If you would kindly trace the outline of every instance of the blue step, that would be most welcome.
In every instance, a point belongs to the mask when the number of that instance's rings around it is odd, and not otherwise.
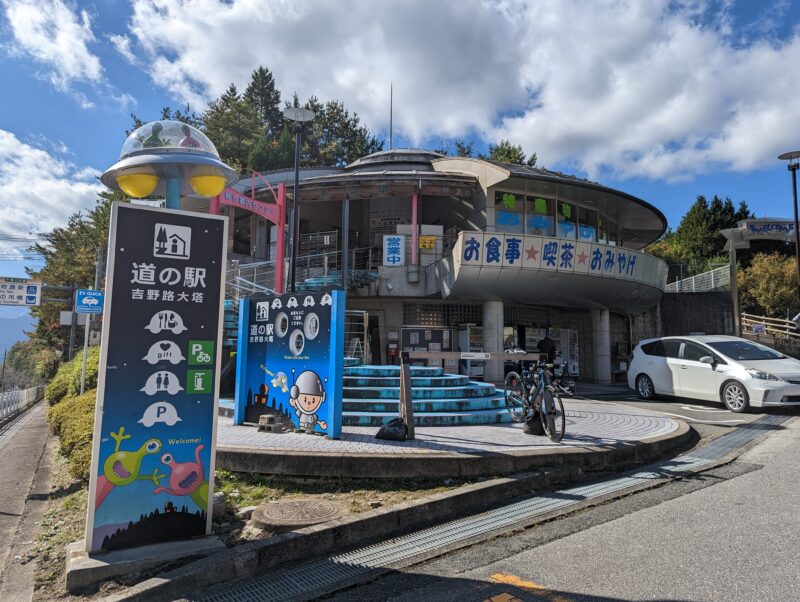
[[[411,376],[412,387],[442,387],[467,386],[470,382],[468,376],[456,375],[443,375],[438,377],[422,376]],[[396,377],[380,377],[344,376],[344,387],[399,387],[399,375]]]
[[[368,366],[349,367],[345,367],[343,372],[345,376],[383,377],[394,377],[399,378],[400,366]],[[425,376],[438,377],[444,374],[443,368],[418,366],[411,366],[411,376]]]
[[[495,395],[495,385],[480,383],[471,383],[467,386],[447,387],[412,387],[411,391],[412,399],[445,399],[485,397]],[[377,387],[373,388],[361,387],[344,387],[343,392],[343,398],[400,399],[400,387]]]
[[[414,422],[416,426],[461,426],[472,425],[495,424],[512,422],[508,412],[504,409],[483,410],[460,412],[443,412],[414,414]],[[343,424],[353,426],[364,426],[379,427],[397,417],[397,412],[343,412]]]
[[[430,413],[467,412],[505,408],[505,402],[502,396],[489,396],[477,398],[462,398],[442,400],[429,400],[413,401],[413,412],[423,414]],[[391,413],[395,416],[399,415],[399,401],[380,399],[359,399],[345,398],[343,402],[343,411],[348,412],[380,412]]]

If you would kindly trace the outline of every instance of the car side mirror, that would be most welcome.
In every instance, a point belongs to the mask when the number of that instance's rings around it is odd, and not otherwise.
[[[702,363],[708,364],[712,365],[715,364],[714,358],[711,356],[703,356],[698,360]]]

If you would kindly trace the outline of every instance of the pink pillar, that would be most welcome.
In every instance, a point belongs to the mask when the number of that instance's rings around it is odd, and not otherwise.
[[[220,211],[220,201],[219,196],[215,196],[210,198],[209,203],[209,214],[214,215],[219,215]]]
[[[286,188],[285,183],[279,183],[276,200],[279,207],[279,219],[276,225],[277,236],[276,243],[275,288],[276,293],[281,294],[284,292],[284,284],[285,278],[284,274],[285,266],[285,232],[286,210]]]
[[[412,197],[411,236],[412,247],[411,252],[411,265],[417,265],[418,261],[418,191],[414,191]]]

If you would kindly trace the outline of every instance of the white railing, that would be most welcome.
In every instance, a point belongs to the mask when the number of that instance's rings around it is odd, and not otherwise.
[[[20,411],[36,401],[40,398],[43,387],[39,386],[26,389],[9,391],[0,393],[0,418],[4,418]]]
[[[667,284],[665,292],[670,293],[695,292],[709,292],[719,290],[726,290],[730,289],[730,270],[728,266],[723,266],[697,275]]]
[[[791,339],[796,343],[800,343],[800,334],[797,329],[796,323],[791,320],[761,316],[745,313],[741,313],[741,324],[743,333],[759,336],[767,336],[786,339]]]

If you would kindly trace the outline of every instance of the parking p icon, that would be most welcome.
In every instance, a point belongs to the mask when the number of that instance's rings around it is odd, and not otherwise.
[[[188,351],[189,365],[211,365],[214,360],[214,341],[210,340],[190,340]]]

